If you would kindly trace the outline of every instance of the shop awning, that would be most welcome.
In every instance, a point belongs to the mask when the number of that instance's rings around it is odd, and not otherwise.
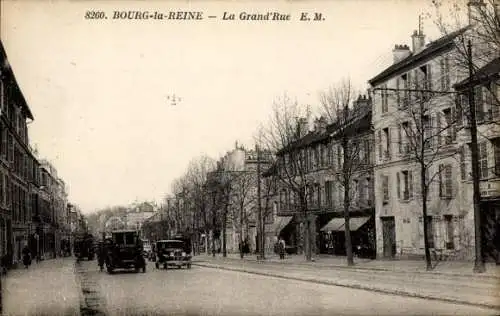
[[[275,221],[273,225],[273,229],[276,234],[278,235],[290,222],[293,216],[278,216]]]
[[[349,227],[351,231],[355,231],[357,230],[367,222],[370,218],[368,217],[358,217],[354,218],[350,218],[349,224],[350,223]]]
[[[321,231],[340,231],[344,230],[342,228],[344,225],[344,218],[334,218],[329,222],[322,228],[321,227]]]
[[[334,218],[327,224],[320,230],[322,231],[345,231],[344,220],[344,218]],[[369,219],[369,217],[357,217],[355,218],[350,218],[349,222],[350,226],[349,224],[350,231],[355,231],[357,230],[366,223]]]

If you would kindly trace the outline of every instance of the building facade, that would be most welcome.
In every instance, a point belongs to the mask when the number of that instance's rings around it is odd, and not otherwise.
[[[47,250],[56,253],[56,246],[55,231],[64,220],[67,197],[64,184],[60,179],[52,177],[49,181],[47,169],[38,161],[37,152],[29,146],[28,125],[34,118],[18,85],[9,63],[2,43],[0,41],[0,256],[4,265],[18,264],[22,258],[22,250],[26,245],[30,248],[33,254],[42,254]]]
[[[475,29],[472,24],[426,44],[422,29],[414,32],[411,37],[412,47],[405,45],[396,45],[393,51],[394,63],[369,81],[373,89],[373,127],[375,131],[376,155],[375,182],[377,253],[378,257],[420,257],[424,255],[424,240],[423,221],[427,220],[427,231],[431,252],[459,259],[471,259],[474,255],[474,214],[472,204],[472,189],[470,169],[470,148],[466,146],[469,127],[465,124],[468,113],[463,106],[464,97],[459,97],[453,86],[468,77],[468,69],[464,64],[459,47]],[[486,95],[478,88],[476,94],[479,133],[487,138],[496,136],[495,124],[488,124],[497,120],[496,108],[486,108]],[[487,142],[480,136],[479,152],[484,168],[481,172],[483,192],[494,186],[496,176],[488,171],[488,166],[494,166],[494,142]],[[475,5],[482,5],[481,1],[470,1],[469,6],[469,16],[473,15]],[[424,198],[427,206],[427,216],[424,220],[423,207]],[[474,53],[473,58],[482,67],[481,62]],[[484,49],[478,42],[476,52]],[[494,189],[485,194],[495,194]]]
[[[310,221],[312,253],[345,254],[344,205],[344,194],[343,183],[349,182],[350,193],[349,200],[350,227],[354,248],[363,247],[367,256],[374,248],[373,147],[373,134],[371,130],[371,99],[365,96],[359,96],[351,106],[349,115],[352,126],[339,128],[339,121],[330,124],[323,118],[317,119],[311,131],[305,124],[299,128],[306,132],[302,134],[285,149],[279,152],[277,160],[282,162],[282,165],[293,166],[291,172],[295,178],[301,177],[304,179],[293,182],[298,183],[302,182],[302,187],[292,187],[287,180],[280,181],[273,207],[277,209],[278,217],[274,224],[276,236],[281,237],[285,240],[288,252],[301,253],[305,250],[305,227],[306,219]],[[343,172],[343,145],[340,133],[341,129],[352,153],[352,167],[348,173]],[[276,173],[288,172],[279,167],[266,175],[270,177],[285,178]],[[298,192],[304,189],[304,201],[300,203]],[[291,159],[300,160],[291,163]]]

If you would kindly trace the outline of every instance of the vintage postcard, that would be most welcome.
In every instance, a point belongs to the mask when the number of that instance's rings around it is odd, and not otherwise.
[[[500,0],[264,0],[258,1],[202,0],[0,0],[0,315],[500,315]]]

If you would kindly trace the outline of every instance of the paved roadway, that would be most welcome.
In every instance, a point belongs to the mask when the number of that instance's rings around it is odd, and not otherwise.
[[[84,285],[87,299],[96,298],[93,304],[108,315],[311,315],[481,315],[496,315],[492,310],[422,299],[394,296],[354,289],[296,281],[223,270],[193,266],[191,270],[181,269],[157,270],[151,262],[146,273],[117,273],[110,275],[105,272],[99,272],[95,261],[83,262],[79,269],[70,269],[71,262],[64,265],[57,265],[48,273],[49,266],[42,269],[34,267],[29,278],[23,276],[21,272],[12,274],[7,283],[11,288],[6,298],[5,311],[13,315],[25,315],[28,311],[32,316],[34,311],[47,311],[47,304],[40,300],[51,298],[50,315],[65,312],[68,316],[70,311],[62,300],[63,296],[74,305],[77,301],[71,287],[79,283]],[[61,280],[65,274],[69,283],[64,290],[52,280],[57,274]],[[52,286],[43,287],[52,281]],[[54,304],[58,299],[60,306]]]

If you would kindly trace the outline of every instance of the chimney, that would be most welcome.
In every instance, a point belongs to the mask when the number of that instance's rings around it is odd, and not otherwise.
[[[469,0],[467,4],[468,10],[468,19],[469,25],[473,25],[474,24],[481,19],[482,12],[485,12],[486,8],[485,9],[486,5],[483,0]],[[497,7],[498,3],[493,4]]]
[[[327,121],[325,117],[323,116],[320,117],[315,120],[315,122],[314,131],[317,133],[323,133],[326,131]]]
[[[370,106],[371,99],[365,95],[359,95],[357,100],[354,101],[353,107],[355,111],[359,113],[359,112],[363,113],[365,112],[361,110],[365,110],[369,108]]]
[[[297,119],[297,130],[298,138],[304,137],[309,131],[309,129],[308,122],[306,118],[302,117]]]
[[[397,63],[402,60],[409,56],[411,52],[409,46],[405,45],[395,45],[395,47],[393,50],[393,62],[396,63]]]
[[[421,30],[420,31],[414,30],[412,37],[412,49],[414,54],[418,53],[419,52],[424,48],[425,44],[425,36]]]

